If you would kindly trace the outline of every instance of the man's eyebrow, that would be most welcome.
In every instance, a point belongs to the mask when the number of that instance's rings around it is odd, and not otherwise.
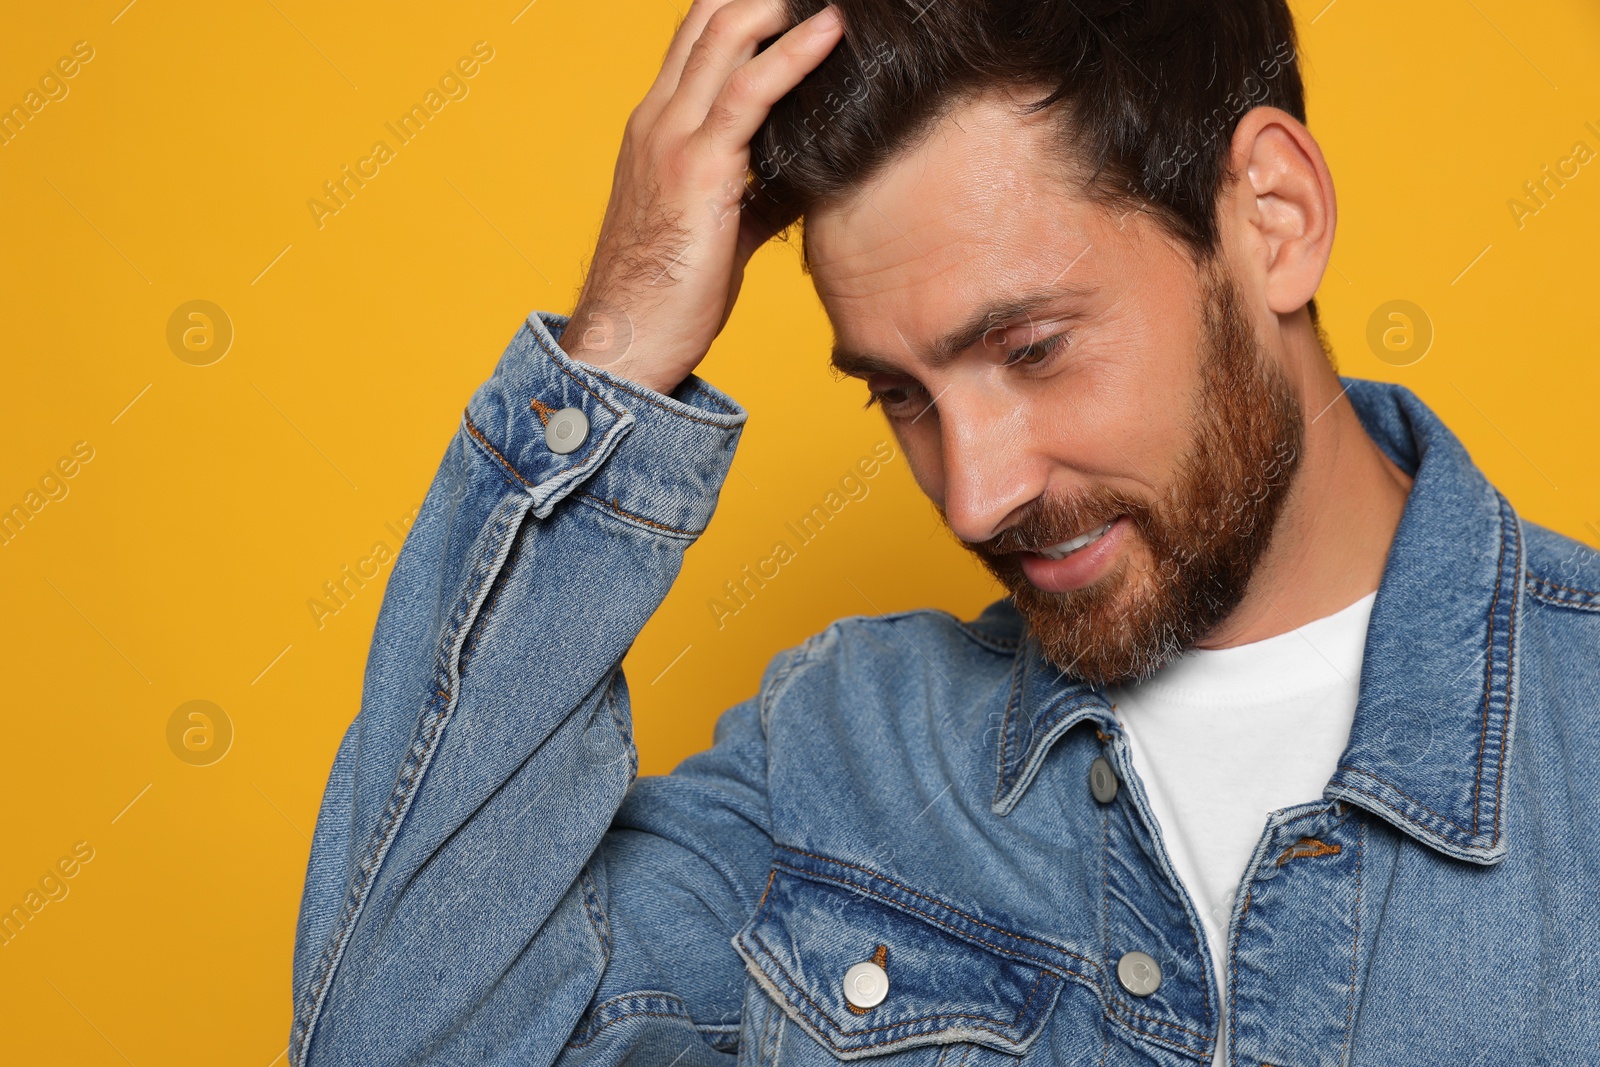
[[[930,368],[937,369],[953,361],[963,352],[982,339],[991,330],[1004,327],[1020,317],[1029,317],[1065,298],[1084,298],[1095,292],[1093,288],[1056,288],[1031,292],[981,308],[964,322],[936,342],[930,354],[920,362]],[[854,351],[835,344],[831,356],[831,366],[842,374],[859,377],[874,373],[904,373],[905,366],[871,353]]]

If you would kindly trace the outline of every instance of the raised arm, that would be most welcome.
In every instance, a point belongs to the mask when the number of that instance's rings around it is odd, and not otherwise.
[[[631,117],[593,267],[573,319],[539,313],[516,334],[489,381],[473,396],[390,578],[370,653],[361,708],[339,748],[318,820],[296,939],[290,1063],[300,1065],[459,1063],[549,1064],[559,1057],[614,1060],[690,1034],[681,1067],[728,1058],[738,1013],[739,963],[728,942],[766,864],[760,718],[754,701],[723,716],[715,750],[633,796],[634,813],[608,834],[637,772],[622,657],[670,588],[687,547],[709,522],[745,412],[692,373],[727,318],[745,262],[764,236],[705,209],[731,174],[742,191],[751,133],[774,101],[818,63],[840,32],[803,23],[758,56],[757,43],[783,29],[777,6],[763,0],[694,5],[648,98]],[[626,323],[627,337],[575,332],[604,313]],[[648,1031],[616,1024],[631,1017],[662,1020]],[[681,911],[656,906],[677,894]]]

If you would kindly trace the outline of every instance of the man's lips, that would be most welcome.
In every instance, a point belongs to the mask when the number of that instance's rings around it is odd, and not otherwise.
[[[1128,537],[1133,523],[1125,516],[1119,516],[1108,523],[1082,533],[1068,540],[1034,551],[1023,551],[1016,554],[1023,572],[1031,584],[1045,592],[1069,592],[1091,585],[1108,571]]]

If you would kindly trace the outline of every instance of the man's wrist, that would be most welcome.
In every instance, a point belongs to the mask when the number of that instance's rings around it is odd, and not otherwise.
[[[629,313],[603,304],[579,303],[558,338],[561,349],[573,360],[604,369],[609,374],[629,381],[663,395],[670,395],[689,374],[666,360],[652,358],[646,349],[638,344],[634,321]]]

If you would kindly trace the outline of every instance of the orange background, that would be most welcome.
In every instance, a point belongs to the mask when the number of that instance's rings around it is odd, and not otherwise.
[[[0,909],[22,903],[63,857],[73,873],[0,953],[0,1057],[9,1062],[272,1067],[288,1040],[291,941],[314,817],[336,742],[358,707],[362,668],[388,567],[321,623],[307,602],[395,536],[419,503],[466,402],[530,309],[567,310],[601,215],[622,122],[653,76],[684,0],[542,0],[379,7],[276,0],[229,5],[112,1],[12,10],[0,39],[0,105],[19,103],[79,40],[94,54],[0,151],[0,294],[7,385],[0,398],[0,506],[43,504],[0,552],[0,624],[8,682]],[[1600,542],[1594,239],[1600,232],[1600,162],[1586,162],[1532,215],[1507,204],[1582,143],[1600,152],[1600,12],[1590,0],[1431,0],[1404,4],[1316,0],[1298,5],[1312,122],[1338,182],[1342,226],[1320,300],[1344,373],[1405,382],[1437,410],[1527,518]],[[857,385],[827,374],[828,326],[789,246],[759,253],[740,304],[702,372],[752,412],[717,518],[628,659],[644,770],[659,773],[708,743],[716,713],[751,692],[768,657],[841,615],[932,604],[971,614],[996,591],[947,535],[898,457],[741,612],[718,629],[707,602],[888,434]],[[494,52],[452,100],[320,229],[306,203],[388,134],[385,129],[480,40]],[[1367,343],[1369,318],[1390,300],[1413,301],[1435,330],[1428,355],[1407,367],[1378,359]],[[204,367],[178,359],[166,336],[173,310],[194,299],[220,306],[235,333],[226,355]],[[197,699],[215,706],[208,740],[177,708]],[[49,478],[78,443],[93,457]]]

